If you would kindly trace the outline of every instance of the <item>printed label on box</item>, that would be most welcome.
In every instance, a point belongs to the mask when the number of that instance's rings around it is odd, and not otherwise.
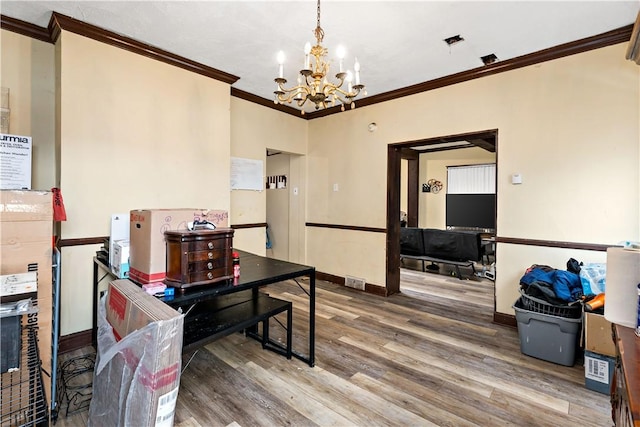
[[[587,356],[585,356],[585,378],[607,384],[609,383],[609,368],[607,360],[602,360]]]
[[[0,276],[0,295],[4,296],[7,295],[13,295],[32,292],[37,292],[37,271],[29,271],[31,272],[24,273],[5,275]]]
[[[179,387],[176,388],[169,392],[159,397],[159,401],[158,406],[155,427],[171,427],[173,423],[174,412],[177,400],[178,392]]]

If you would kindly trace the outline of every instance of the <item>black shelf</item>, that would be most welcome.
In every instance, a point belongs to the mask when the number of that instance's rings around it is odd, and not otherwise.
[[[37,327],[33,325],[23,325],[21,333],[22,341],[19,369],[9,372],[3,373],[0,377],[0,426],[49,426],[49,417],[48,408],[43,384],[42,371],[37,338]]]
[[[188,313],[184,321],[184,338],[183,347],[184,351],[190,351],[229,334],[247,329],[276,315],[283,312],[288,312],[287,331],[291,330],[291,319],[292,302],[277,299],[261,293],[254,299],[249,292],[243,294],[248,296],[244,300],[238,295],[224,296],[212,301],[211,304],[201,304],[197,312]],[[264,345],[270,340],[265,332],[262,338]],[[290,346],[289,332],[287,346]],[[290,352],[284,355],[290,358]]]
[[[233,249],[240,254],[241,273],[239,277],[207,286],[199,286],[182,290],[176,289],[174,295],[157,298],[180,312],[186,313],[183,345],[185,352],[207,342],[219,332],[218,325],[225,321],[220,319],[201,317],[202,326],[215,335],[203,336],[197,328],[193,328],[192,318],[201,312],[199,306],[203,305],[212,311],[234,304],[246,298],[247,293],[257,298],[259,289],[270,284],[292,280],[305,292],[309,300],[307,337],[308,345],[306,353],[292,349],[291,355],[313,367],[315,362],[315,267],[264,257],[237,249]],[[97,344],[97,319],[98,285],[101,280],[99,272],[105,270],[105,276],[110,275],[109,267],[94,257],[93,261],[93,334],[92,341],[95,348]],[[266,314],[273,311],[266,306],[256,307],[254,302],[254,307],[249,304],[235,309],[245,312],[240,315],[246,320],[246,313],[257,308],[256,312],[259,316],[248,316],[254,325]],[[308,290],[302,287],[298,280],[304,276],[309,276]],[[261,337],[265,348],[273,349],[269,338]],[[278,309],[282,309],[281,303],[272,301]],[[234,325],[233,328],[243,328],[245,325]],[[257,339],[255,334],[248,334]]]

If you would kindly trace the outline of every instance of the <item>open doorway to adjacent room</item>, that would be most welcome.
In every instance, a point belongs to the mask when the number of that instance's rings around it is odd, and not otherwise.
[[[401,226],[444,230],[451,229],[468,229],[482,233],[484,250],[489,256],[483,257],[471,267],[426,262],[437,273],[472,278],[484,278],[484,272],[489,270],[488,276],[495,271],[495,245],[490,243],[491,237],[495,235],[495,225],[493,230],[477,227],[450,227],[447,223],[447,199],[451,197],[448,193],[447,183],[448,169],[458,166],[492,165],[494,173],[497,163],[497,129],[477,132],[445,136],[388,145],[387,210],[387,256],[386,289],[389,295],[400,291],[400,269],[402,265],[400,259],[400,238]],[[422,261],[405,259],[408,268],[413,268],[417,271],[422,271]],[[497,204],[497,193],[493,197],[493,225]]]
[[[266,164],[266,221],[267,225],[265,239],[266,249],[265,256],[286,261],[299,262],[304,259],[304,191],[304,156],[272,149],[267,149]]]

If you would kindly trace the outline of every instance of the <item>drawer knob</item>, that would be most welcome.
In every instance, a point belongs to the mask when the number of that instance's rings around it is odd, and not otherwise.
[[[213,269],[213,265],[210,261],[207,265],[207,266],[209,270]]]
[[[208,253],[208,258],[211,259],[213,259],[213,253],[211,252]]]
[[[208,242],[208,247],[209,249],[213,249],[214,246],[212,242]]]
[[[213,275],[210,271],[207,275],[207,276],[209,279],[213,279]]]

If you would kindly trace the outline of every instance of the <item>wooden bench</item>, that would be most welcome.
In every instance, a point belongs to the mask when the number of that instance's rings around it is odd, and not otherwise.
[[[185,314],[184,325],[183,352],[187,352],[198,348],[218,339],[236,332],[244,331],[249,336],[260,341],[264,348],[285,356],[290,360],[292,356],[292,302],[275,298],[263,293],[249,290],[217,297],[204,302],[200,302]],[[286,335],[286,342],[285,346],[269,337],[269,319],[283,312],[287,312]],[[262,335],[257,333],[257,325],[262,321]]]

